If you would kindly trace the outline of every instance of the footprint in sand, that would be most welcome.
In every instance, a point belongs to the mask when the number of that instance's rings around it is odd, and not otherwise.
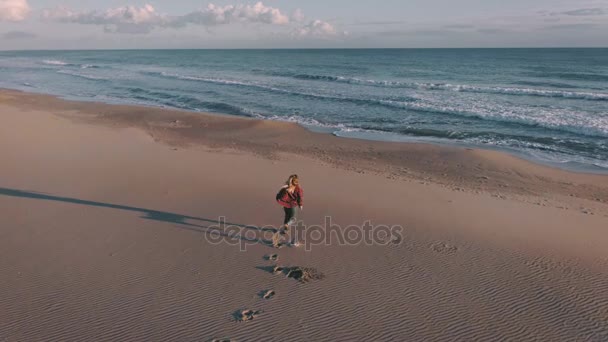
[[[293,278],[301,282],[307,282],[311,280],[319,280],[325,278],[324,274],[320,272],[314,268],[295,266],[297,267],[291,267],[287,269],[287,278]]]
[[[246,310],[242,310],[238,311],[234,314],[236,320],[241,322],[245,321],[249,321],[252,320],[260,314],[261,314],[261,311],[257,310],[253,310],[247,309]]]
[[[438,253],[448,255],[456,253],[458,251],[458,247],[445,242],[437,242],[431,245],[432,250]]]
[[[262,291],[261,297],[265,299],[270,299],[275,296],[275,291],[273,290]]]
[[[266,260],[273,261],[277,261],[278,259],[278,255],[276,254],[272,254],[270,255],[266,255],[265,258]]]
[[[274,274],[282,274],[289,278],[292,278],[300,281],[301,282],[307,282],[311,280],[317,280],[324,279],[325,275],[314,268],[308,267],[302,267],[298,266],[288,267],[277,265],[271,268],[259,267],[264,270],[269,271]]]

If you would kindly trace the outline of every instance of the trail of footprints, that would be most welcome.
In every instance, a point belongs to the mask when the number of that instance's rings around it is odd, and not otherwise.
[[[304,283],[313,280],[319,280],[324,278],[323,274],[314,268],[296,266],[290,267],[281,266],[276,264],[274,266],[263,268],[274,274],[282,274],[288,278],[292,278]],[[236,311],[233,315],[236,322],[243,322],[253,320],[261,314],[263,314],[261,310],[244,309]],[[268,289],[260,292],[259,297],[266,300],[270,300],[276,295],[276,291],[272,289]],[[273,238],[273,247],[280,248],[290,244],[280,241],[277,233]],[[269,254],[264,256],[265,261],[278,262],[279,257],[278,254]],[[234,340],[228,339],[213,339],[212,342],[234,342]]]
[[[275,295],[275,291],[273,290],[272,290],[263,291],[261,297],[265,299],[270,299]]]
[[[288,278],[292,278],[304,283],[314,280],[319,280],[324,278],[324,274],[314,268],[295,266],[291,267],[287,267],[275,264],[274,266],[263,268],[276,275],[283,274]],[[459,248],[446,242],[439,241],[434,243],[429,247],[436,253],[449,255],[458,252]],[[236,311],[233,315],[236,321],[241,322],[250,321],[262,314],[261,310],[244,309]],[[276,291],[272,289],[268,289],[260,292],[259,297],[266,300],[270,300],[276,295]],[[278,254],[268,254],[263,257],[267,261],[278,262],[279,258]],[[277,238],[273,237],[273,247],[280,248],[287,244],[279,242]],[[235,342],[235,340],[227,339],[213,339],[212,342]]]
[[[282,274],[288,278],[292,278],[304,283],[314,280],[319,280],[324,278],[323,274],[314,268],[295,266],[291,267],[287,267],[276,264],[274,266],[262,268],[276,275]],[[459,248],[449,243],[441,241],[437,241],[430,246],[433,251],[440,254],[450,255],[458,252]],[[241,322],[250,321],[262,314],[261,310],[244,309],[236,311],[233,315],[236,321]],[[270,300],[276,295],[276,291],[272,289],[268,289],[260,292],[259,297],[266,300]],[[264,256],[265,261],[278,262],[279,258],[278,254],[268,254]],[[277,240],[279,239],[273,236],[273,247],[280,248],[286,244]],[[224,342],[230,342],[230,339],[217,339],[211,341]]]

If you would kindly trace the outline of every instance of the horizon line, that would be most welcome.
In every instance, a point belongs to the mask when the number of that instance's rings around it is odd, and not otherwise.
[[[527,47],[515,46],[513,47],[378,47],[362,48],[358,47],[316,48],[260,48],[106,48],[72,49],[0,49],[0,52],[35,52],[58,51],[135,51],[182,50],[268,50],[275,50],[279,51],[284,50],[462,50],[485,49],[489,50],[512,49],[608,49],[608,46],[603,47],[599,46],[585,46],[581,47],[561,46],[537,47]]]

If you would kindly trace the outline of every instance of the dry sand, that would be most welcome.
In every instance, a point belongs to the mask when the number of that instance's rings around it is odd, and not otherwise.
[[[45,96],[0,90],[0,324],[0,341],[209,341],[226,337],[235,341],[386,340],[411,341],[608,341],[608,177],[573,173],[541,166],[498,152],[426,145],[359,141],[310,132],[296,125],[151,108],[71,102]],[[307,225],[322,224],[326,215],[343,227],[371,220],[375,224],[404,226],[402,238],[387,244],[323,245],[274,249],[269,245],[272,233],[261,227],[275,226],[282,221],[282,210],[274,202],[274,196],[285,177],[294,172],[300,175],[305,192],[305,210],[298,215]],[[276,265],[309,267],[313,278],[304,283],[272,269]],[[241,226],[240,236],[217,228],[218,217]],[[208,242],[219,233],[228,235],[220,245]],[[240,321],[244,310],[252,310],[251,320]],[[270,289],[275,295],[263,299]],[[275,253],[279,260],[267,260]]]

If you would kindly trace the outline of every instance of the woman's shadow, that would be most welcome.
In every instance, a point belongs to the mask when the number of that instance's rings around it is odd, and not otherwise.
[[[270,232],[274,233],[277,229],[269,227],[260,227],[233,223],[222,221],[222,218],[215,220],[161,211],[115,204],[99,202],[67,197],[56,196],[38,192],[34,192],[7,188],[0,188],[0,195],[15,197],[62,202],[90,206],[137,212],[143,214],[140,218],[176,224],[180,228],[200,232],[211,235],[215,237],[219,236],[230,239],[238,239],[250,243],[257,243],[272,247],[272,241],[262,238],[249,237],[244,234],[248,231],[258,232],[256,233]],[[226,233],[226,227],[236,227],[242,233]]]

